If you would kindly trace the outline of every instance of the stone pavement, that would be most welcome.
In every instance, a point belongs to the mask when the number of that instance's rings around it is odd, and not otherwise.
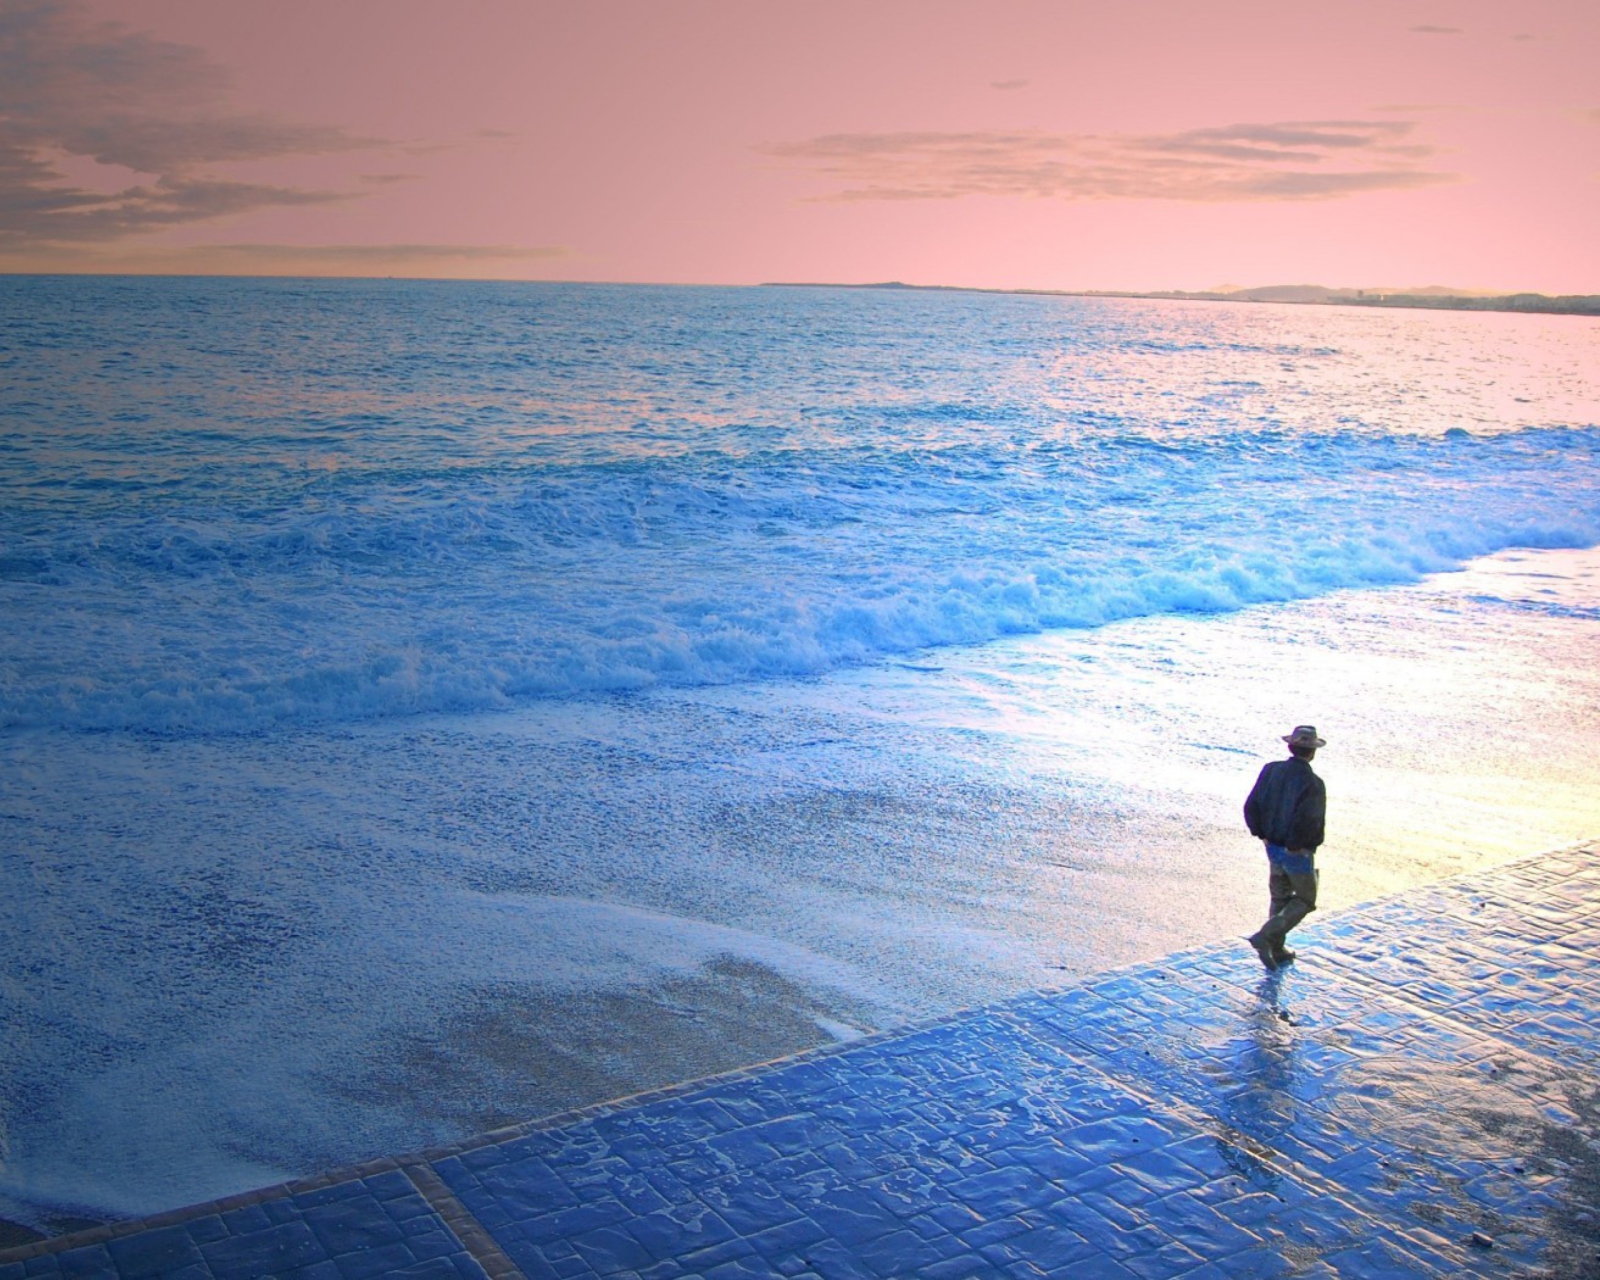
[[[1323,919],[1297,933],[1299,964],[1270,977],[1238,940],[919,1027],[481,1137],[466,1144],[0,1253],[0,1280],[37,1276],[206,1277],[651,1277],[1165,1277],[1600,1276],[1600,845],[1534,858]]]

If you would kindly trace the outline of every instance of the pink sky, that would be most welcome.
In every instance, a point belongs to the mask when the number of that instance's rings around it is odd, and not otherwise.
[[[761,0],[452,0],[285,0],[249,5],[200,0],[0,0],[0,270],[90,269],[424,275],[749,284],[768,280],[898,281],[996,287],[1139,289],[1302,283],[1600,293],[1600,5],[1591,0],[1156,3],[768,2]]]

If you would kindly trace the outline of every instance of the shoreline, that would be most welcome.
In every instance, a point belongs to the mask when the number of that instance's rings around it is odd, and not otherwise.
[[[397,1175],[410,1179],[441,1214],[459,1213],[450,1226],[469,1251],[498,1250],[479,1222],[448,1191],[432,1195],[430,1168],[471,1162],[471,1154],[636,1111],[641,1112],[783,1075],[806,1066],[877,1051],[896,1042],[945,1033],[968,1022],[1015,1018],[1019,1009],[1035,1016],[1043,1005],[1066,998],[1072,1009],[1080,1009],[1083,1001],[1072,998],[1130,982],[1158,980],[1167,1011],[1170,977],[1187,966],[1210,978],[1209,988],[1216,988],[1220,964],[1233,971],[1227,956],[1240,947],[1236,940],[1221,940],[1161,957],[1109,968],[1056,986],[1014,993],[1003,999],[890,1028],[849,1043],[824,1044],[739,1067],[508,1124],[455,1141],[417,1151],[363,1161],[137,1217],[107,1220],[95,1225],[19,1243],[0,1242],[0,1266],[13,1265],[216,1217],[271,1202],[307,1197],[307,1203],[332,1203],[346,1198],[332,1189]],[[1365,916],[1387,916],[1411,899],[1447,897],[1487,880],[1526,879],[1547,859],[1595,858],[1600,846],[1591,839],[1515,858],[1492,869],[1459,874],[1344,909],[1307,927],[1308,943],[1330,951],[1328,980],[1338,986],[1341,967],[1374,965],[1373,981],[1381,986],[1396,957],[1340,958],[1332,940]],[[1275,977],[1255,989],[1280,1020],[1300,1028],[1304,1018],[1291,1012]],[[1260,975],[1242,954],[1236,958],[1246,979],[1240,991],[1254,986]],[[1484,904],[1473,891],[1467,914],[1474,919]],[[1297,993],[1302,1007],[1316,998],[1309,987]],[[1161,1111],[1143,1094],[1137,1100],[1146,1110]],[[1110,1044],[1101,1050],[1114,1060],[1118,1051]],[[216,1241],[219,1233],[209,1230],[201,1239]],[[1317,1027],[1315,1015],[1305,1027]]]
[[[1260,849],[1242,835],[1237,806],[1285,714],[1338,706],[1325,768],[1340,815],[1323,896],[1329,913],[1600,833],[1600,807],[1579,742],[1600,706],[1600,680],[1582,660],[1600,623],[1600,552],[1505,553],[1423,582],[1217,615],[1131,619],[1100,630],[1020,637],[809,681],[688,690],[246,740],[30,739],[25,753],[42,775],[81,779],[52,799],[66,813],[126,812],[134,829],[165,832],[175,877],[215,873],[214,833],[233,824],[279,850],[295,930],[284,952],[253,886],[235,909],[248,968],[226,1018],[199,1034],[172,1027],[186,1067],[156,1049],[92,1079],[29,1158],[43,1169],[98,1175],[113,1191],[181,1176],[168,1205],[294,1170],[330,1168],[761,1061],[840,1038],[832,1026],[881,1031],[1147,961],[1238,933],[1260,913]],[[339,939],[357,934],[382,949],[362,962],[361,998],[330,1017],[326,992],[353,977]],[[92,1190],[49,1215],[18,1195],[11,1210],[41,1224],[96,1216]],[[89,828],[40,847],[73,858],[96,832]],[[210,779],[204,803],[166,804],[197,776]],[[1572,733],[1549,737],[1551,701],[1569,707]],[[95,1124],[97,1100],[115,1096],[120,1127]],[[162,1141],[133,1174],[117,1167]],[[245,1150],[256,1172],[222,1157]],[[143,1206],[107,1198],[111,1213]]]

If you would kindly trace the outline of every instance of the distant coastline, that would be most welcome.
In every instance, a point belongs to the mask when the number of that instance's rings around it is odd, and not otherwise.
[[[1486,294],[1434,286],[1411,290],[1343,289],[1314,285],[1282,285],[1230,290],[1192,291],[1137,291],[1008,289],[934,285],[916,285],[894,282],[863,284],[832,284],[824,282],[768,282],[761,287],[804,288],[840,288],[942,291],[1054,296],[1131,298],[1146,299],[1407,308],[1600,316],[1600,295]]]

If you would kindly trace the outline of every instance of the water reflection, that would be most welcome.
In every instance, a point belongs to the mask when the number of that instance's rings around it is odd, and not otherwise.
[[[1298,1118],[1295,1088],[1299,1073],[1298,1029],[1284,998],[1284,974],[1280,971],[1265,975],[1256,988],[1257,1000],[1244,1019],[1240,1034],[1228,1046],[1235,1053],[1222,1099],[1217,1144],[1223,1160],[1233,1172],[1258,1188],[1275,1192],[1280,1181],[1281,1151]]]

